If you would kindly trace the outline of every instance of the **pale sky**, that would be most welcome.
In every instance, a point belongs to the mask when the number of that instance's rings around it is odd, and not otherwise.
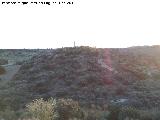
[[[0,48],[51,48],[66,47],[73,46],[73,41],[76,41],[76,45],[103,47],[124,47],[142,45],[153,45],[157,44],[160,45],[160,0],[71,0],[74,1],[74,5],[53,5],[49,6],[39,5],[0,5]],[[56,1],[54,0],[38,0],[41,1]],[[5,1],[19,1],[17,0],[2,0]],[[62,1],[71,1],[69,0],[59,0]],[[30,0],[23,0],[26,1],[32,1]],[[34,1],[39,1],[37,0],[31,0]]]

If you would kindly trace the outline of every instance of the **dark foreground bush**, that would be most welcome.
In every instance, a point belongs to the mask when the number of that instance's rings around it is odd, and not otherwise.
[[[0,68],[0,75],[5,74],[6,73],[5,68],[4,69],[1,65]]]
[[[109,112],[110,112],[108,116],[108,120],[124,120],[128,119],[131,120],[129,119],[133,120],[137,120],[135,119],[140,120],[140,110],[137,109],[132,107],[121,107],[114,105],[110,106],[109,107]]]
[[[109,107],[109,111],[108,120],[118,120],[118,118],[120,111],[120,107],[115,105],[110,105]]]
[[[82,116],[82,112],[80,107],[78,103],[79,102],[74,101],[71,99],[61,99],[57,100],[57,108],[56,110],[59,115],[59,120],[67,120],[75,118],[81,118]]]
[[[131,107],[125,107],[121,109],[119,115],[118,116],[118,120],[124,120],[128,118],[129,119],[134,119],[132,120],[136,119],[134,120],[139,119],[140,119],[140,111],[135,108]]]

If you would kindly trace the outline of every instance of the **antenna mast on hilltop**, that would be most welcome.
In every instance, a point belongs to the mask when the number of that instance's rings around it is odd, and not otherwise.
[[[75,44],[75,40],[74,43],[74,47],[76,47]]]

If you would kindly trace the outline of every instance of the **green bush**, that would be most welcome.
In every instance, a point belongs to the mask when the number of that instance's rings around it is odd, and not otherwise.
[[[152,110],[151,112],[151,116],[152,120],[160,120],[160,111],[158,110]]]
[[[142,111],[140,116],[140,120],[159,120],[160,118],[160,111],[157,109],[154,109],[150,110]]]
[[[2,111],[0,111],[0,120],[17,120],[18,119],[16,115],[16,112],[12,110],[11,111],[8,107],[6,110]]]
[[[75,118],[81,118],[82,117],[82,113],[79,105],[78,102],[74,101],[71,99],[61,99],[57,100],[57,111],[59,115],[59,120],[67,120]]]
[[[92,109],[83,109],[83,118],[82,116],[81,120],[107,120],[105,119],[109,120],[107,118],[109,113],[106,111],[99,110],[94,108],[90,108]]]
[[[140,111],[135,108],[131,107],[123,107],[125,108],[121,108],[121,109],[118,116],[118,120],[123,120],[127,118],[132,119],[139,119],[140,117]]]
[[[140,111],[135,108],[131,107],[122,107],[122,108],[116,105],[110,105],[109,107],[109,111],[108,120],[124,120],[128,118],[129,120],[131,119],[135,120],[133,119],[139,119],[140,117]]]
[[[152,120],[152,118],[151,114],[147,111],[143,111],[143,113],[142,111],[140,116],[141,120]]]
[[[120,112],[120,107],[115,105],[109,105],[109,109],[108,107],[109,111],[108,120],[118,120],[118,116]]]

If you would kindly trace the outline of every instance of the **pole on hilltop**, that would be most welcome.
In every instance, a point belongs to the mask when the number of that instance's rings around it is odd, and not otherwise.
[[[74,43],[74,47],[76,47],[75,44],[75,40]]]

